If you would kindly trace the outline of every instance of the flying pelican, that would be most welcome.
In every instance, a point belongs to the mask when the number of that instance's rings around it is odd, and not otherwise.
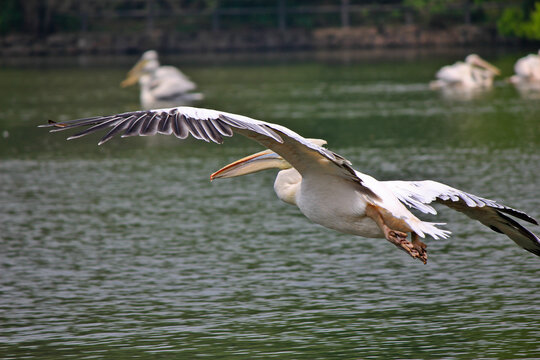
[[[477,55],[471,54],[465,58],[465,62],[456,62],[455,64],[442,67],[436,74],[437,80],[431,82],[429,86],[433,89],[442,89],[450,87],[460,88],[464,90],[485,89],[491,88],[493,81],[494,75],[500,75],[500,70]]]
[[[435,209],[429,204],[433,202],[442,203],[475,219],[497,232],[505,234],[520,246],[540,257],[540,239],[509,216],[511,216],[537,225],[537,220],[520,211],[434,181],[381,181],[353,169],[349,161],[324,147],[325,141],[314,139],[309,140],[283,126],[235,114],[213,110],[189,107],[174,108],[128,112],[114,115],[93,117],[62,122],[51,121],[42,127],[52,127],[52,132],[81,127],[87,128],[67,139],[75,139],[100,130],[111,128],[100,141],[99,146],[119,134],[123,137],[140,135],[173,134],[178,138],[185,139],[191,134],[194,138],[221,144],[224,137],[230,137],[235,132],[254,140],[268,149],[234,162],[212,174],[211,179],[234,177],[272,168],[279,169],[274,185],[274,189],[279,199],[296,206],[311,221],[340,232],[372,238],[385,238],[402,250],[425,263],[427,259],[426,245],[419,239],[428,235],[436,239],[449,237],[450,232],[436,227],[443,224],[422,221],[410,212],[405,205],[425,213],[436,214]],[[411,234],[411,242],[406,238]]]
[[[127,78],[121,82],[121,86],[125,87],[133,85],[139,82],[140,88],[140,97],[141,105],[146,109],[161,107],[185,105],[204,98],[201,93],[193,93],[197,86],[184,74],[178,68],[171,66],[160,66],[157,52],[153,50],[149,50],[144,53],[141,58],[129,72]]]

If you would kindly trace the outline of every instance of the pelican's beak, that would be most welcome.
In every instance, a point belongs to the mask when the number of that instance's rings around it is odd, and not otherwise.
[[[148,62],[148,60],[139,60],[134,66],[128,73],[126,79],[125,79],[121,82],[121,86],[123,87],[127,87],[136,84],[139,78],[142,76],[144,67]]]
[[[128,74],[128,77],[122,81],[120,85],[124,88],[130,86],[131,86],[137,83],[140,77],[140,74],[134,75],[136,74]]]
[[[501,73],[500,69],[499,69],[493,65],[483,59],[479,57],[478,56],[475,60],[475,64],[479,66],[492,72],[497,75],[500,75]]]
[[[283,169],[289,168],[292,166],[277,154],[270,150],[265,150],[245,157],[232,163],[211,174],[210,179],[211,181],[219,178],[229,178],[248,174],[268,169],[276,168]]]

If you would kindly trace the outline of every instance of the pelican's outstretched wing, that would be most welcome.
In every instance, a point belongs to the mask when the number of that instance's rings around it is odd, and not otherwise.
[[[493,230],[506,235],[524,249],[540,256],[540,239],[534,234],[507,215],[513,216],[522,220],[538,225],[537,220],[518,210],[499,204],[495,201],[479,197],[459,190],[435,181],[428,180],[426,181],[386,181],[382,182],[405,204],[425,213],[436,214],[436,210],[429,204],[435,201],[465,214],[471,218],[479,221]]]
[[[174,135],[181,139],[185,139],[191,134],[194,138],[222,144],[224,137],[230,137],[235,132],[252,139],[277,153],[302,174],[314,171],[321,173],[329,173],[346,178],[358,184],[358,190],[377,200],[378,196],[362,184],[362,180],[357,177],[348,160],[329,150],[313,143],[291,130],[283,126],[250,118],[245,116],[213,110],[181,106],[173,108],[128,112],[114,115],[93,117],[62,122],[51,122],[41,127],[53,127],[52,132],[81,127],[88,127],[67,139],[75,139],[107,128],[111,128],[100,141],[100,145],[117,135],[124,137],[133,136],[146,136],[158,134]]]

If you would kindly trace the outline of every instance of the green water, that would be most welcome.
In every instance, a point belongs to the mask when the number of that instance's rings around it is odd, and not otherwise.
[[[516,246],[512,241],[449,209],[441,208],[436,221],[446,222],[453,235],[449,240],[428,241],[430,259],[425,267],[385,241],[343,235],[310,223],[296,209],[278,201],[272,190],[273,172],[209,183],[209,174],[233,160],[260,149],[257,145],[236,136],[221,146],[166,137],[116,139],[97,147],[98,136],[66,142],[64,133],[51,134],[36,126],[50,119],[61,120],[138,109],[138,89],[120,89],[118,85],[135,59],[94,59],[86,63],[62,59],[3,64],[0,73],[0,358],[11,359],[105,358],[182,359],[200,358],[241,359],[540,359],[540,259]],[[197,105],[237,113],[288,126],[304,136],[327,139],[330,148],[351,160],[357,169],[381,179],[433,179],[485,197],[495,199],[540,218],[540,100],[522,95],[500,79],[492,91],[472,99],[450,98],[429,90],[428,84],[439,67],[465,56],[390,53],[375,57],[308,54],[290,57],[185,60],[170,58],[163,62],[179,64],[207,97]],[[488,57],[509,76],[515,59],[525,54],[505,51]]]

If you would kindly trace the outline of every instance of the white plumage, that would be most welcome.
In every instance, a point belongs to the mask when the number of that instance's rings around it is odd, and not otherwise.
[[[212,179],[238,176],[270,168],[280,169],[273,186],[279,198],[286,202],[297,206],[304,215],[314,222],[341,232],[367,237],[383,237],[412,256],[425,262],[427,258],[426,247],[419,237],[447,238],[451,232],[438,228],[441,224],[422,221],[410,212],[406,205],[425,213],[436,214],[435,210],[430,204],[434,202],[442,203],[481,222],[497,232],[505,234],[526,250],[540,256],[540,239],[513,219],[509,215],[531,223],[538,224],[536,220],[522,212],[434,181],[381,181],[353,169],[349,161],[324,147],[325,140],[306,139],[285,127],[239,115],[213,110],[188,107],[178,107],[154,110],[130,112],[107,116],[101,116],[58,123],[50,122],[51,132],[86,126],[85,130],[68,138],[74,139],[106,128],[110,129],[98,144],[102,144],[116,135],[127,136],[165,134],[184,139],[190,135],[198,139],[219,143],[236,132],[258,142],[269,149],[246,157],[228,165],[211,175]],[[407,233],[411,233],[411,241],[407,241]]]
[[[514,66],[515,74],[508,79],[522,96],[527,98],[538,99],[540,98],[540,49],[538,54],[531,54],[519,59]]]
[[[510,82],[515,83],[540,83],[540,49],[538,54],[530,54],[522,58],[518,59],[514,67],[515,73],[510,79]]]
[[[493,84],[493,80],[496,75],[500,75],[500,71],[494,66],[475,54],[471,54],[466,57],[465,62],[460,62],[442,67],[436,74],[437,80],[431,82],[429,86],[433,89],[456,88],[461,89],[465,91],[470,90],[487,89],[491,88]]]
[[[127,77],[122,83],[123,87],[129,86],[138,82],[140,86],[140,99],[142,107],[146,109],[161,107],[169,107],[190,104],[195,101],[201,100],[205,97],[200,93],[193,92],[198,86],[177,68],[172,66],[161,66],[159,62],[157,51],[150,50],[145,52],[137,63],[129,72]]]

